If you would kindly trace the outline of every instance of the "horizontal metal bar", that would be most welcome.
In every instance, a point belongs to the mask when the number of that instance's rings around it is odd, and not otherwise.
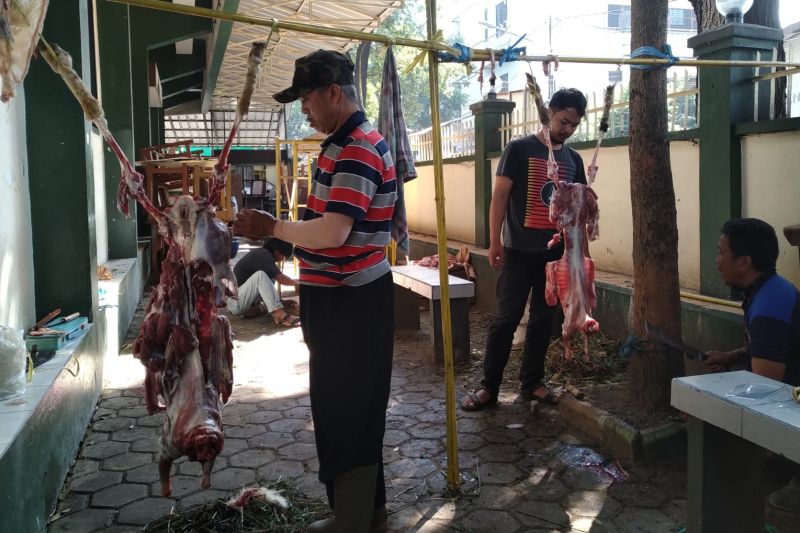
[[[112,2],[202,17],[236,22],[273,28],[277,30],[286,30],[356,40],[379,42],[386,44],[414,47],[425,50],[447,52],[455,56],[460,55],[460,51],[444,43],[430,40],[423,41],[339,28],[329,27],[319,25],[262,18],[219,11],[211,9],[166,2],[159,0],[106,0]],[[800,63],[769,61],[712,60],[686,59],[679,59],[673,62],[667,59],[653,58],[642,58],[575,57],[557,56],[558,62],[575,63],[625,65],[711,67],[769,67],[800,68]],[[506,50],[472,49],[472,61],[482,61],[489,60],[492,52],[499,58]],[[531,62],[554,62],[556,55],[520,55],[515,60]]]

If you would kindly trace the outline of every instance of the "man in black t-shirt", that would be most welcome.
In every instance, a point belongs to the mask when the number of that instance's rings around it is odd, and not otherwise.
[[[262,248],[255,249],[250,251],[238,261],[234,267],[234,273],[239,287],[238,299],[228,298],[227,305],[229,312],[234,315],[247,315],[255,306],[264,307],[272,316],[275,323],[282,326],[290,327],[299,325],[299,320],[287,313],[274,284],[275,280],[284,285],[297,286],[297,281],[290,278],[282,273],[277,263],[291,256],[293,252],[293,248],[291,244],[276,238],[271,238],[266,241]]]
[[[545,353],[549,344],[556,307],[547,305],[544,296],[546,263],[559,259],[563,253],[563,243],[548,250],[547,243],[557,231],[549,216],[549,203],[556,185],[547,176],[548,150],[544,142],[543,132],[509,142],[501,157],[490,207],[490,237],[489,260],[492,267],[501,269],[497,283],[497,310],[489,327],[484,363],[484,377],[479,388],[467,395],[462,404],[463,410],[476,411],[495,403],[511,348],[514,332],[522,317],[527,299],[531,296],[530,318],[528,322],[520,372],[521,395],[526,399],[555,404],[557,400],[543,382]],[[559,180],[586,184],[583,162],[578,152],[563,144],[576,130],[585,113],[587,99],[577,89],[561,89],[554,94],[549,104],[551,119],[550,137],[558,166]]]

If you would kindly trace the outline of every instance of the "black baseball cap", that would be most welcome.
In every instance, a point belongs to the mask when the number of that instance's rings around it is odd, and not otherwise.
[[[295,60],[295,69],[291,87],[274,94],[273,98],[280,103],[289,103],[299,98],[307,91],[328,86],[332,84],[345,85],[354,85],[354,65],[348,57],[341,53],[334,51],[321,49]]]

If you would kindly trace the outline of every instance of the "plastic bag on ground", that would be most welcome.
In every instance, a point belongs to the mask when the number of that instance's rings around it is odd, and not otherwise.
[[[21,336],[13,329],[0,325],[0,400],[11,398],[24,393],[26,384],[25,368],[26,364],[26,348]]]

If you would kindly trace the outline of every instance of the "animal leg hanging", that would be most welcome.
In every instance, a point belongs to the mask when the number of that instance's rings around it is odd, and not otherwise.
[[[555,160],[550,133],[550,129],[551,119],[549,110],[545,104],[542,95],[541,90],[534,76],[530,73],[526,73],[528,89],[534,100],[542,127],[543,137],[544,142],[548,150],[547,173],[549,179],[554,182],[559,181],[558,165]]]
[[[604,98],[604,104],[603,113],[601,117],[597,139],[597,143],[593,153],[592,159],[587,171],[588,184],[591,186],[596,178],[598,168],[596,164],[597,158],[602,141],[609,128],[609,121],[610,111],[613,104],[614,93],[616,85],[613,84],[606,87]]]
[[[263,43],[253,44],[248,61],[248,69],[234,124],[214,172],[209,198],[180,197],[162,212],[155,207],[145,193],[143,176],[135,170],[109,131],[102,109],[72,68],[70,55],[57,47],[53,50],[45,43],[39,48],[46,61],[63,79],[78,100],[88,120],[95,123],[119,160],[122,172],[118,194],[118,209],[128,215],[127,197],[135,198],[154,219],[168,246],[167,256],[162,265],[162,273],[148,305],[146,316],[134,345],[134,354],[145,367],[145,395],[148,413],[167,410],[160,440],[159,467],[162,494],[169,496],[171,492],[170,472],[173,461],[184,455],[202,464],[203,475],[201,486],[208,489],[215,458],[223,449],[221,410],[232,391],[232,332],[227,318],[218,314],[217,308],[224,305],[226,296],[236,297],[237,287],[229,264],[230,242],[227,227],[214,216],[214,203],[225,183],[228,166],[227,159],[232,141],[247,110],[264,49]]]

